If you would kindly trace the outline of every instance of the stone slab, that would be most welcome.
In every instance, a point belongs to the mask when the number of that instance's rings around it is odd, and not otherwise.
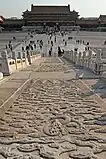
[[[76,75],[74,71],[70,72],[72,73],[57,72],[51,72],[53,73],[49,72],[41,72],[43,73],[37,72],[33,72],[31,75],[32,80],[34,78],[38,79],[36,78],[45,79],[66,79],[64,80],[75,79],[76,77]]]

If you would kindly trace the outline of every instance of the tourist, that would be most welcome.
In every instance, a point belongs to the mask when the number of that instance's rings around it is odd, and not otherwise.
[[[16,40],[15,36],[14,38],[13,36],[13,40]]]
[[[55,37],[55,40],[54,40],[56,44],[56,35]]]
[[[52,53],[52,46],[50,49]]]
[[[24,53],[24,47],[22,45],[22,50]]]
[[[87,51],[87,47],[85,47],[85,51]]]
[[[87,47],[89,44],[89,42],[87,42]]]
[[[30,47],[33,52],[33,46],[31,45]]]
[[[34,48],[36,49],[36,44],[34,44]]]
[[[31,44],[29,44],[29,48],[31,48]]]
[[[65,46],[67,46],[67,42],[65,40]]]
[[[6,49],[8,49],[7,43],[6,45]]]
[[[29,46],[26,46],[26,50],[28,51],[29,50]]]
[[[106,41],[105,40],[104,45],[106,45]]]
[[[82,40],[80,40],[80,44],[82,44]]]
[[[78,48],[75,48],[74,51],[77,52],[78,50]]]
[[[58,54],[59,58],[61,55],[61,50],[59,46],[58,48]]]
[[[49,57],[51,57],[51,50],[49,50]]]
[[[42,45],[40,43],[39,47],[40,45],[40,49],[42,49]]]
[[[11,44],[9,42],[8,47],[11,48]]]
[[[10,48],[11,52],[13,50],[12,46],[11,44]]]
[[[51,41],[51,45],[53,46],[53,41]]]

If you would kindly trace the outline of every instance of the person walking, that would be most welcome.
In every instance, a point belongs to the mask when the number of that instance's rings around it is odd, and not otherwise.
[[[49,57],[51,57],[51,50],[49,50]]]

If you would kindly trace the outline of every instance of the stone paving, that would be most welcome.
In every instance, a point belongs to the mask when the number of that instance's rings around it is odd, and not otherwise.
[[[102,108],[99,102],[92,95],[88,94],[89,90],[83,84],[80,80],[71,79],[67,80],[57,79],[50,79],[33,79],[31,83],[27,87],[17,98],[7,111],[6,109],[4,117],[0,119],[0,159],[61,159],[65,158],[66,159],[106,159],[106,114]],[[44,62],[41,64],[51,66],[54,62],[62,65],[62,61],[58,58],[49,59],[47,57]],[[53,71],[59,71],[58,67],[57,69]]]
[[[44,62],[45,63],[63,63],[63,62],[60,58],[56,57],[58,58],[53,57],[51,58],[52,57],[47,57]]]
[[[76,40],[79,39],[80,40],[84,40],[86,44],[88,41],[91,45],[96,46],[100,46],[100,47],[104,45],[104,41],[106,40],[106,32],[92,32],[86,31],[82,31],[77,34],[74,32],[73,32],[69,35],[74,36],[75,41]]]
[[[68,70],[68,69],[67,65],[64,65],[61,59],[57,57],[58,58],[52,57],[49,58],[48,56],[44,61],[44,63],[42,63],[38,69],[37,68],[36,72],[64,72]]]
[[[13,48],[17,45],[21,43],[23,39],[24,40],[25,40],[25,36],[28,36],[28,33],[20,32],[9,32],[7,33],[0,33],[0,50],[4,49],[6,44],[8,44],[9,41],[13,42],[12,43]],[[13,37],[16,37],[16,40],[13,40]]]
[[[60,64],[50,64],[52,65],[48,64],[43,64],[40,66],[41,67],[37,69],[36,72],[63,72],[67,70],[67,69],[64,65]]]

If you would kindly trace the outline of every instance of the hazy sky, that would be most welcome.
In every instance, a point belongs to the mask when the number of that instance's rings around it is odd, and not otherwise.
[[[106,0],[0,0],[0,15],[4,16],[5,17],[18,17],[20,18],[23,11],[27,10],[25,9],[30,9],[31,4],[35,4],[36,6],[36,4],[45,5],[47,4],[58,5],[70,4],[71,8],[72,11],[73,9],[79,12],[80,16],[83,17],[83,16],[86,17],[91,17],[89,16],[94,17],[99,16],[101,14],[106,14]]]

